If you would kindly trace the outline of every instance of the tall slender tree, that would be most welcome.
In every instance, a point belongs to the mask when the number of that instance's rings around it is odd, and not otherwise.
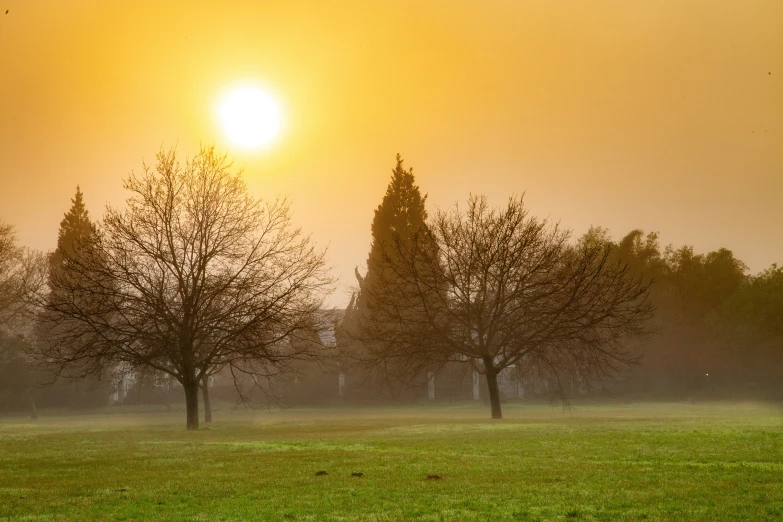
[[[84,202],[84,197],[80,188],[77,184],[76,192],[71,201],[71,207],[61,220],[58,234],[57,247],[50,257],[50,281],[61,273],[67,264],[68,260],[81,255],[82,250],[95,240],[97,233],[97,228],[90,218]]]
[[[375,330],[386,328],[394,328],[394,324],[385,318],[378,317],[375,312],[379,302],[391,297],[387,289],[395,284],[396,275],[393,265],[399,262],[398,247],[400,243],[410,243],[423,232],[427,230],[426,194],[422,195],[419,187],[416,183],[412,168],[405,168],[402,156],[397,153],[395,166],[382,201],[375,210],[371,226],[372,241],[367,260],[367,273],[362,277],[357,267],[356,274],[359,289],[352,297],[343,320],[339,338],[349,345],[348,351],[360,361],[364,363],[370,343],[383,343],[382,337]],[[391,383],[385,378],[386,385]]]
[[[98,238],[98,230],[96,225],[91,219],[85,204],[84,195],[78,184],[70,206],[61,218],[55,250],[48,254],[47,295],[43,298],[50,303],[59,302],[67,298],[73,299],[73,305],[83,310],[90,308],[93,304],[95,296],[89,295],[84,289],[92,284],[87,274],[81,274],[73,268],[92,258],[90,250],[94,248]],[[55,325],[48,321],[39,320],[48,313],[45,306],[39,308],[39,319],[36,326],[37,347],[35,351],[47,351],[49,347],[45,346],[58,334],[76,326],[73,321],[62,321]],[[68,393],[71,401],[82,400],[81,379],[72,379]],[[65,285],[57,283],[65,280],[74,291],[69,297],[64,294]],[[106,392],[102,387],[96,387],[97,381],[92,381],[85,387]],[[53,374],[50,378],[55,379]]]
[[[369,291],[360,292],[355,304],[359,310],[366,308],[366,302],[372,298],[370,288],[378,285],[379,281],[387,277],[390,269],[389,256],[395,256],[396,243],[410,241],[419,232],[426,229],[427,213],[425,207],[427,195],[422,196],[414,177],[412,168],[405,169],[401,155],[397,154],[395,167],[392,171],[392,176],[382,201],[375,210],[371,227],[372,241],[367,261],[367,272],[365,277],[360,280],[361,288]]]

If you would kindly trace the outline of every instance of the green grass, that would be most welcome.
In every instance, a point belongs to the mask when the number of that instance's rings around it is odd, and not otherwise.
[[[33,423],[17,419],[0,420],[0,520],[83,520],[87,519],[146,520],[744,520],[783,520],[783,423],[779,406],[754,403],[642,404],[576,405],[570,412],[544,405],[515,404],[504,407],[504,421],[490,421],[487,407],[476,405],[367,409],[296,410],[246,413],[219,412],[210,431],[185,432],[183,414],[84,415],[76,418],[50,417]],[[425,480],[430,473],[440,475],[442,480]],[[328,471],[328,476],[314,476],[318,470]],[[362,478],[350,477],[351,472],[363,472]]]

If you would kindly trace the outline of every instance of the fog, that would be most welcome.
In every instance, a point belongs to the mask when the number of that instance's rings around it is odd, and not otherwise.
[[[783,514],[780,406],[783,402],[783,39],[783,2],[598,3],[393,1],[61,2],[8,0],[0,9],[0,451],[0,519],[331,520],[779,519]]]

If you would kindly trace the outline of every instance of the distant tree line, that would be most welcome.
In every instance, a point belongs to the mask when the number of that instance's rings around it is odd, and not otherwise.
[[[746,265],[725,248],[699,255],[690,246],[661,248],[657,234],[634,230],[616,242],[610,241],[606,229],[592,228],[584,239],[610,245],[616,257],[640,277],[653,282],[649,296],[657,311],[649,322],[651,335],[633,346],[633,351],[641,357],[641,363],[624,375],[614,388],[652,397],[671,396],[753,397],[760,398],[780,397],[783,392],[780,372],[783,367],[783,272],[776,264],[757,274],[750,274]]]
[[[493,418],[501,416],[496,379],[501,370],[513,368],[517,375],[547,380],[552,393],[566,399],[570,380],[581,389],[646,397],[779,397],[783,391],[779,376],[783,361],[783,271],[775,265],[755,276],[727,248],[699,255],[689,246],[660,248],[658,234],[634,230],[615,243],[604,228],[594,227],[579,238],[556,224],[529,216],[521,197],[512,197],[505,206],[492,208],[484,196],[471,196],[466,205],[440,211],[430,220],[411,169],[406,170],[399,155],[391,180],[371,225],[372,243],[364,276],[357,270],[357,288],[349,304],[340,333],[345,358],[389,389],[409,385],[424,391],[424,380],[450,364],[463,364],[483,375],[487,382]]]
[[[634,230],[616,242],[604,228],[594,227],[579,237],[555,222],[531,216],[521,196],[511,196],[504,205],[494,206],[482,195],[470,195],[465,203],[430,213],[412,172],[398,155],[387,190],[371,222],[372,240],[364,274],[356,269],[357,287],[341,319],[323,306],[332,284],[324,251],[292,224],[290,204],[284,199],[259,200],[249,194],[240,173],[225,157],[208,147],[182,163],[174,150],[161,150],[154,164],[124,179],[128,197],[123,207],[107,207],[101,221],[91,221],[79,187],[60,225],[56,250],[46,255],[18,247],[12,226],[0,224],[0,407],[27,407],[34,418],[40,407],[102,404],[123,376],[132,371],[139,398],[146,385],[158,389],[159,400],[168,403],[173,392],[185,394],[187,428],[199,428],[199,401],[204,404],[207,423],[211,420],[209,381],[215,375],[232,385],[234,397],[248,402],[259,395],[277,400],[278,383],[297,376],[307,379],[306,365],[356,373],[386,392],[423,391],[428,377],[455,366],[484,377],[493,418],[502,417],[499,378],[502,373],[548,381],[551,393],[565,399],[576,381],[580,390],[648,397],[779,397],[783,389],[783,270],[775,265],[755,275],[726,248],[700,255],[690,247],[661,247],[657,234]],[[324,331],[336,328],[334,343],[324,341]]]

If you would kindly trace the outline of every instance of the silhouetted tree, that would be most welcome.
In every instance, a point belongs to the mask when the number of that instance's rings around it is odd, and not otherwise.
[[[34,420],[38,418],[34,389],[42,381],[42,377],[31,366],[27,356],[28,342],[22,335],[9,335],[0,330],[0,396],[23,397],[30,410],[30,417]]]
[[[763,384],[767,392],[777,388],[778,394],[783,388],[781,384],[781,368],[783,368],[783,269],[775,264],[755,276],[748,277],[743,285],[726,300],[720,317],[721,333],[727,334],[732,358],[732,371],[738,375],[739,382],[735,383],[740,391],[747,391],[746,386],[758,387]]]
[[[18,307],[24,294],[24,272],[22,264],[22,250],[16,243],[16,238],[12,226],[4,223],[0,223],[0,326],[2,326],[17,314]]]
[[[130,194],[123,209],[107,208],[99,233],[89,237],[76,256],[64,249],[62,270],[53,271],[50,296],[42,301],[48,336],[38,357],[57,373],[73,376],[98,375],[119,364],[164,372],[177,379],[185,390],[188,429],[198,429],[198,385],[214,368],[225,368],[233,375],[239,392],[245,384],[260,385],[259,380],[281,374],[297,359],[318,356],[310,344],[295,345],[286,341],[319,326],[313,318],[331,284],[325,263],[325,252],[316,249],[308,237],[292,225],[289,203],[284,199],[263,203],[249,194],[240,172],[233,172],[226,158],[208,147],[181,165],[174,150],[159,152],[154,169],[146,165],[141,175],[131,174],[124,182]]]
[[[45,257],[41,254],[18,246],[13,227],[0,222],[0,392],[9,395],[26,396],[30,406],[32,418],[37,418],[37,412],[33,390],[38,381],[36,373],[30,366],[26,351],[28,344],[21,332],[29,330],[28,314],[31,310],[29,297],[41,288],[45,280]]]
[[[636,391],[660,393],[687,393],[689,397],[697,390],[714,391],[718,385],[728,389],[747,365],[748,358],[739,357],[729,327],[735,323],[725,306],[747,281],[747,267],[729,250],[724,248],[704,254],[696,253],[691,246],[660,248],[657,234],[634,230],[621,239],[614,247],[614,256],[627,265],[633,274],[646,280],[656,280],[649,296],[656,309],[656,313],[649,323],[649,329],[656,333],[638,346],[636,354],[644,353],[642,364],[632,370],[627,384]]]
[[[86,279],[86,275],[70,269],[76,264],[76,260],[83,262],[94,256],[84,251],[95,244],[98,232],[96,226],[90,218],[84,200],[84,195],[78,185],[69,210],[64,214],[59,226],[56,249],[48,255],[46,299],[57,301],[69,298],[80,299],[78,303],[74,300],[74,306],[89,308],[95,296],[81,292],[75,292],[70,296],[59,295],[63,288],[81,288],[89,285],[90,281]],[[36,342],[39,346],[33,352],[48,352],[43,344],[57,335],[57,331],[50,329],[55,326],[49,321],[36,321]],[[61,387],[67,384],[61,382],[60,393],[67,396],[72,406],[84,404],[85,395],[82,388],[83,383],[76,380],[68,384],[67,392]],[[85,386],[91,390],[93,396],[90,402],[94,402],[96,392],[107,397],[106,389],[98,386],[96,380],[91,380]],[[74,326],[74,323],[60,320],[56,326],[57,330],[66,330]],[[54,283],[71,278],[68,285]],[[38,314],[47,314],[46,307],[42,307]],[[56,375],[49,384],[53,386]]]
[[[410,238],[394,237],[394,250],[387,250],[383,257],[395,276],[371,289],[373,299],[368,300],[373,321],[363,323],[365,336],[381,341],[368,345],[368,359],[378,367],[392,361],[400,379],[409,378],[451,362],[468,362],[487,379],[493,418],[502,418],[498,385],[499,372],[514,365],[551,375],[564,367],[587,380],[602,379],[632,361],[622,341],[640,332],[652,309],[647,300],[648,286],[630,275],[625,265],[610,262],[611,249],[602,244],[569,244],[569,232],[529,216],[521,198],[511,198],[504,209],[491,209],[483,196],[471,196],[466,209],[456,207],[438,213],[426,229],[422,227]]]
[[[30,301],[28,297],[36,292],[41,288],[45,281],[43,264],[44,260],[43,255],[38,252],[19,247],[12,225],[0,222],[0,330],[11,328],[14,322],[20,318],[29,309]]]
[[[752,324],[759,333],[766,334],[783,339],[783,268],[774,263],[771,267],[752,277],[734,294],[730,305],[734,310],[735,314],[743,318],[747,323]]]
[[[371,226],[372,242],[367,261],[367,272],[363,277],[356,268],[358,291],[352,297],[337,335],[344,352],[349,351],[351,356],[357,356],[362,359],[371,344],[384,343],[384,336],[375,335],[377,330],[383,328],[395,328],[394,323],[376,315],[377,301],[391,297],[383,290],[393,285],[396,278],[393,265],[400,262],[397,250],[398,244],[410,245],[417,235],[427,231],[426,195],[422,196],[414,177],[412,168],[405,169],[401,155],[397,153],[396,164],[382,201],[375,210]],[[384,384],[393,386],[395,381],[385,380]],[[367,325],[371,325],[372,334],[368,335]],[[380,349],[376,346],[373,351]]]
[[[649,351],[666,371],[671,388],[692,394],[696,390],[712,388],[720,381],[726,382],[732,370],[733,362],[718,324],[720,313],[726,301],[743,283],[747,269],[729,250],[723,249],[705,254],[698,254],[688,245],[677,249],[669,248],[665,251],[666,270],[661,279],[661,287],[667,292],[659,297],[660,316],[658,320],[659,346]]]
[[[84,203],[83,194],[78,185],[75,194],[71,201],[72,206],[62,219],[58,233],[57,247],[50,257],[50,281],[63,276],[57,273],[66,269],[69,260],[80,256],[80,249],[89,247],[94,242],[97,235],[97,230],[91,219]]]

